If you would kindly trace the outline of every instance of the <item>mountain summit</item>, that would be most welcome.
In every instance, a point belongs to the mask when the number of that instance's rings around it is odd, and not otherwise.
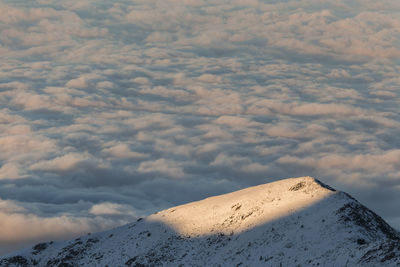
[[[177,266],[393,266],[400,265],[400,234],[392,228],[380,217],[346,193],[337,191],[311,177],[301,177],[288,179],[248,188],[238,191],[167,209],[130,224],[104,232],[85,236],[69,241],[40,243],[30,248],[3,256],[0,260],[0,266]]]

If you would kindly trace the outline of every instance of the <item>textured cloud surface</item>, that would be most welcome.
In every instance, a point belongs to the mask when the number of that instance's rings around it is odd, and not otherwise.
[[[400,81],[400,4],[397,0],[373,1],[337,1],[327,4],[311,0],[270,2],[261,0],[245,1],[172,0],[94,1],[6,1],[0,4],[0,233],[0,253],[48,239],[58,239],[109,228],[167,207],[282,178],[312,175],[341,190],[347,191],[380,214],[400,230],[400,118],[398,113]]]

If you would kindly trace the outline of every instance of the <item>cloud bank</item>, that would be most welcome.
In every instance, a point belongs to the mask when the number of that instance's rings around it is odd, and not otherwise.
[[[273,2],[260,1],[209,1],[141,0],[112,2],[106,1],[2,1],[0,7],[0,55],[0,230],[0,253],[49,239],[66,238],[123,224],[142,216],[171,206],[282,178],[312,175],[341,190],[348,191],[399,229],[400,181],[400,119],[398,115],[400,72],[400,6],[398,1],[338,1],[326,4],[312,0]]]

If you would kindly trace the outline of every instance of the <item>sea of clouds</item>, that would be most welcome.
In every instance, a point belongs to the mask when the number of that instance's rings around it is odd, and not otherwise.
[[[0,4],[0,254],[41,241],[60,239],[111,228],[164,208],[283,178],[311,175],[341,190],[347,191],[382,216],[400,230],[400,97],[400,0],[342,0],[334,1],[304,0],[275,1],[257,0],[134,0],[111,1],[2,0]]]

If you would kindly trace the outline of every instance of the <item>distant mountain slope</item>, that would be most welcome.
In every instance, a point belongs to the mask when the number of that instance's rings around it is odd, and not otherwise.
[[[81,237],[70,241],[42,243],[30,248],[0,257],[0,266],[171,266],[393,266],[400,265],[400,235],[377,215],[362,205],[346,193],[336,191],[311,177],[287,179],[218,196],[164,210],[133,223],[108,231]]]

